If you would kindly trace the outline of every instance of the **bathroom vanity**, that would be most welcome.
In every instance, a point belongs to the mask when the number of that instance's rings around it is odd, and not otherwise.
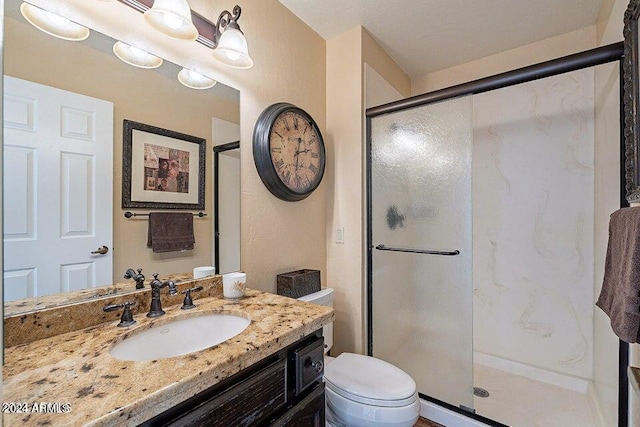
[[[323,341],[321,333],[317,331],[258,363],[185,401],[144,423],[143,426],[172,426],[176,427],[217,425],[224,426],[243,426],[267,424],[277,426],[306,426],[321,427],[325,425],[325,408],[323,375]]]
[[[323,344],[320,328],[333,320],[333,309],[249,289],[245,298],[230,302],[220,297],[220,280],[213,280],[206,297],[194,299],[196,309],[180,310],[181,297],[163,304],[166,315],[154,319],[146,318],[143,302],[134,313],[136,324],[128,328],[116,327],[119,315],[112,313],[106,322],[46,337],[41,330],[57,329],[60,318],[54,308],[5,319],[5,327],[9,336],[17,336],[16,327],[39,338],[5,348],[3,402],[15,404],[4,414],[4,425],[80,425],[103,426],[128,425],[295,425],[324,426],[324,385],[321,381]],[[131,361],[118,360],[109,353],[112,346],[125,338],[138,328],[142,330],[162,326],[178,319],[212,313],[227,313],[251,319],[250,325],[238,335],[211,348],[179,356],[155,360]],[[66,307],[65,321],[74,322],[74,314]],[[104,299],[99,304],[113,303],[112,299]],[[147,296],[147,290],[140,293],[139,300]],[[88,313],[85,307],[78,309],[78,313]]]

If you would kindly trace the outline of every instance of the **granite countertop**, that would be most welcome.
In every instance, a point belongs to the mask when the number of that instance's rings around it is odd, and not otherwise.
[[[25,403],[29,413],[3,413],[4,426],[43,425],[80,425],[103,426],[130,425],[142,422],[185,400],[311,333],[334,319],[333,309],[255,290],[247,290],[247,296],[235,302],[216,297],[193,299],[198,308],[189,311],[179,310],[180,304],[164,307],[167,315],[152,320],[141,314],[136,315],[137,324],[129,328],[118,328],[114,321],[11,347],[5,349],[5,363],[3,371],[3,403]],[[159,360],[134,362],[117,360],[109,354],[110,347],[137,328],[148,328],[166,323],[172,319],[207,314],[212,312],[235,314],[250,318],[252,322],[242,333],[218,345],[195,353]],[[49,404],[58,413],[41,413],[33,410],[43,408],[41,404]],[[25,405],[12,406],[14,410]]]
[[[119,282],[114,284],[54,294],[35,297],[31,297],[13,301],[8,301],[4,302],[4,316],[13,316],[26,313],[48,309],[55,307],[77,303],[82,303],[94,299],[106,298],[127,295],[144,292],[144,290],[135,289],[135,282],[131,280]],[[179,273],[177,274],[170,274],[159,277],[160,281],[169,280],[173,280],[176,284],[194,280],[191,273]],[[153,278],[150,274],[147,281]]]

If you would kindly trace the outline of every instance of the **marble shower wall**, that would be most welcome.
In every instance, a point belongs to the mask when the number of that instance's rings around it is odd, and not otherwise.
[[[473,241],[474,325],[474,351],[560,373],[589,378],[593,376],[594,230],[594,70],[587,69],[473,96]]]

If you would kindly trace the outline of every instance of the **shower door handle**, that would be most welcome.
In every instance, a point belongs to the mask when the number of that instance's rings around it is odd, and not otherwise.
[[[416,249],[400,248],[388,247],[383,244],[380,244],[374,247],[378,250],[401,252],[423,254],[439,255],[448,256],[454,256],[460,254],[460,250],[448,251],[442,251],[426,250]]]

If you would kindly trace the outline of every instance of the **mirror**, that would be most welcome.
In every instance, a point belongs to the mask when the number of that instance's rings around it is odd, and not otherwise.
[[[190,273],[194,267],[214,264],[214,212],[213,146],[239,141],[239,91],[219,83],[208,90],[195,90],[184,86],[176,79],[181,67],[166,61],[157,69],[141,69],[125,64],[112,53],[114,40],[93,30],[86,41],[74,42],[53,38],[32,26],[20,15],[20,0],[5,0],[4,5],[5,42],[3,51],[5,80],[15,78],[12,84],[37,83],[39,89],[50,90],[104,104],[112,115],[111,122],[94,121],[93,107],[73,106],[64,113],[47,114],[44,101],[23,102],[27,97],[6,99],[12,86],[5,83],[4,139],[5,209],[4,247],[5,263],[4,281],[5,315],[47,306],[64,304],[95,296],[135,290],[135,282],[122,278],[128,268],[142,268],[148,282],[156,271],[162,278],[172,274]],[[194,216],[195,246],[193,250],[182,252],[154,253],[147,247],[148,217],[141,215],[126,219],[125,211],[146,215],[150,209],[122,209],[123,123],[125,119],[205,139],[205,217]],[[44,161],[45,156],[35,149],[16,146],[26,137],[16,137],[16,128],[47,117],[58,124],[72,144],[64,146],[56,155],[67,168],[51,169]],[[44,235],[50,225],[52,232],[78,244],[83,234],[104,235],[101,239],[82,249],[87,255],[87,261],[66,261],[67,249],[37,243],[29,248],[24,243]],[[101,172],[102,161],[87,161],[94,154],[68,155],[74,143],[85,143],[95,137],[96,142],[101,138],[111,146],[106,155],[112,157],[112,166]],[[217,273],[239,270],[239,232],[231,237],[220,237],[221,252],[228,246],[233,248],[233,261],[220,266]],[[79,184],[78,176],[88,176],[92,182],[103,186],[95,200],[109,200],[109,208],[101,209],[87,193],[86,184]],[[11,258],[23,258],[31,255],[56,261],[56,267],[48,270],[14,262]],[[100,272],[93,261],[107,258],[111,260],[105,279],[98,279]],[[219,187],[227,185],[239,192],[239,168],[236,182],[220,179]],[[62,192],[58,198],[52,198],[39,187],[52,184],[52,192]],[[9,301],[26,298],[20,307]],[[56,210],[65,211],[67,216],[58,218]],[[239,203],[234,211],[239,225]],[[64,98],[61,105],[68,106],[71,98]],[[37,182],[39,189],[31,191],[29,186]],[[47,124],[38,124],[37,131],[46,128]],[[125,287],[111,286],[128,281]],[[239,158],[234,167],[239,167]]]
[[[640,0],[631,0],[624,15],[624,31],[623,87],[624,129],[625,159],[626,198],[629,203],[640,202],[640,85],[639,40],[640,32],[638,27],[640,19]]]

